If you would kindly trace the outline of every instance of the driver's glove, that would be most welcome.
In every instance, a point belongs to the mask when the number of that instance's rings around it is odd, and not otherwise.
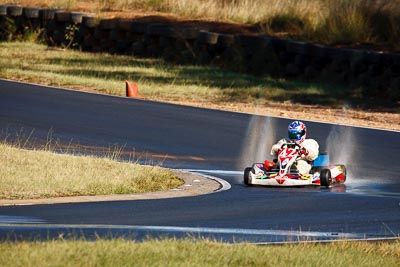
[[[272,146],[271,150],[270,155],[274,156],[278,155],[280,151],[279,151],[281,147],[281,146],[282,145],[276,144]]]
[[[300,153],[302,154],[300,155],[304,155],[307,156],[309,153],[309,151],[305,148],[301,148]]]

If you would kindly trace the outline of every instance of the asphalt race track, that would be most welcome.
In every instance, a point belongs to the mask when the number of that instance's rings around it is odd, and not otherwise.
[[[269,158],[268,151],[273,142],[287,134],[286,129],[291,120],[286,119],[195,108],[141,100],[79,92],[0,80],[0,138],[11,140],[17,136],[27,136],[38,141],[51,138],[66,144],[77,143],[82,147],[93,148],[121,147],[137,160],[150,164],[161,164],[167,167],[184,169],[224,179],[231,185],[231,189],[207,195],[174,199],[145,200],[66,204],[18,206],[0,206],[0,239],[23,239],[65,236],[86,236],[104,235],[123,236],[140,239],[149,236],[203,236],[231,242],[245,241],[256,242],[279,242],[283,241],[382,238],[392,238],[400,234],[400,132],[335,125],[315,122],[307,122],[309,137],[317,140],[320,144],[320,150],[328,152],[333,163],[342,163],[347,166],[348,178],[346,185],[330,188],[305,187],[301,188],[281,188],[247,187],[243,184],[242,170],[253,162]],[[88,149],[85,153],[100,153],[101,149]],[[342,122],[346,123],[344,110]]]

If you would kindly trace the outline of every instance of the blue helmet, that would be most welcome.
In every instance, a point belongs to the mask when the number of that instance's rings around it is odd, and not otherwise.
[[[306,138],[306,136],[307,130],[305,124],[299,121],[295,121],[291,123],[290,123],[288,127],[288,135],[289,139],[297,143],[297,144],[301,144]]]

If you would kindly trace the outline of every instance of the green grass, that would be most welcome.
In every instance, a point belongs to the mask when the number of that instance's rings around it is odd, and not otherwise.
[[[178,66],[169,64],[160,59],[140,59],[134,57],[87,53],[72,50],[52,49],[40,44],[20,42],[2,42],[0,46],[0,77],[71,88],[83,88],[109,94],[125,95],[125,80],[137,82],[139,87],[139,94],[146,98],[156,100],[222,104],[243,102],[250,103],[263,103],[263,101],[291,101],[309,104],[340,105],[342,101],[351,97],[350,89],[343,86],[302,82],[298,81],[288,81],[284,79],[274,79],[267,76],[260,77],[232,72],[214,67],[202,66]]]
[[[66,154],[57,154],[47,150],[26,150],[1,142],[0,147],[0,161],[2,165],[0,169],[0,199],[28,199],[58,197],[68,196],[126,194],[166,190],[180,186],[183,182],[170,171],[156,166],[146,166],[125,162],[115,161],[118,151],[109,154],[109,157],[77,156]]]
[[[189,240],[151,240],[139,243],[120,239],[108,240],[99,239],[95,242],[79,241],[19,242],[6,242],[0,243],[0,261],[3,266],[203,266],[348,266],[398,266],[400,262],[400,242],[384,243],[377,243],[347,242],[327,244],[308,244],[273,246],[259,246],[248,244],[227,244],[206,240],[199,241]]]

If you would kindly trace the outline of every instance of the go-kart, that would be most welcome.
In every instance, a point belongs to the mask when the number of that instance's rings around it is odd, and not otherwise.
[[[276,186],[303,186],[312,185],[328,187],[332,185],[345,183],[346,179],[346,169],[344,165],[330,165],[328,153],[321,153],[312,163],[312,167],[310,173],[301,175],[297,170],[295,165],[296,161],[302,154],[302,148],[297,144],[293,142],[289,142],[282,145],[281,149],[278,152],[277,160],[273,161],[264,160],[264,163],[255,163],[250,167],[245,168],[244,173],[244,183],[249,186],[255,185]]]

